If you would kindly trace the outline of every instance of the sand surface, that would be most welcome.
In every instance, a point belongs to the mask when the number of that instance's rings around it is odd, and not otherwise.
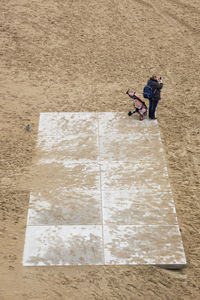
[[[199,56],[200,50],[200,0],[153,0],[124,0],[120,1],[108,0],[91,1],[87,0],[9,1],[1,0],[0,25],[0,142],[1,167],[0,212],[0,299],[137,299],[198,299],[200,295],[200,206],[199,202],[200,156],[200,94],[199,90],[200,66]],[[134,88],[141,97],[143,87],[149,76],[154,72],[163,76],[164,86],[157,112],[163,145],[166,153],[169,174],[188,265],[183,271],[171,271],[153,267],[132,266],[96,267],[22,267],[22,258],[30,191],[20,185],[20,180],[30,169],[34,159],[40,112],[85,111],[121,111],[125,113],[133,107],[125,92],[128,87]],[[25,129],[26,124],[31,124],[31,131],[27,133]]]

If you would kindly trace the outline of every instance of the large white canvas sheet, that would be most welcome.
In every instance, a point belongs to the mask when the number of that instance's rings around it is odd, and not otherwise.
[[[148,120],[140,121],[128,116],[124,113],[86,113],[42,113],[40,117],[38,138],[35,161],[29,186],[31,192],[23,260],[24,266],[74,265],[151,264],[177,268],[186,266],[186,262],[172,194],[169,181],[167,167],[157,122]]]

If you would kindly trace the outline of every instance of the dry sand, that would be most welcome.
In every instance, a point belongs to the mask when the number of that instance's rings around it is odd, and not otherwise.
[[[153,0],[93,0],[67,0],[47,1],[1,0],[0,27],[0,61],[1,65],[0,102],[1,114],[0,118],[1,164],[0,229],[0,299],[178,299],[200,299],[200,215],[199,188],[200,140],[199,93],[200,63],[199,59],[200,47],[200,0]],[[128,111],[133,105],[124,93],[129,86],[141,95],[143,87],[152,71],[163,76],[164,86],[157,113],[162,139],[166,153],[171,183],[188,264],[186,269],[179,271],[171,271],[153,267],[132,266],[82,267],[22,267],[22,260],[27,214],[29,202],[29,190],[21,187],[19,183],[23,174],[29,170],[34,159],[39,117],[40,112],[71,111]],[[25,126],[31,124],[31,131],[26,133]]]

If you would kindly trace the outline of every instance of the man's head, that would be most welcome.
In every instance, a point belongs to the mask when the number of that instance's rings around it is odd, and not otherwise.
[[[157,76],[155,75],[157,74],[153,74],[150,78],[150,80],[158,80]]]

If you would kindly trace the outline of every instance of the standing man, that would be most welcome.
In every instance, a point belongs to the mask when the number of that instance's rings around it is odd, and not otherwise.
[[[151,87],[152,91],[152,97],[153,98],[149,99],[149,118],[154,120],[158,118],[155,117],[156,106],[157,108],[158,103],[161,98],[160,94],[163,86],[163,82],[161,77],[160,76],[159,80],[155,74],[153,74],[148,81],[147,85]]]

